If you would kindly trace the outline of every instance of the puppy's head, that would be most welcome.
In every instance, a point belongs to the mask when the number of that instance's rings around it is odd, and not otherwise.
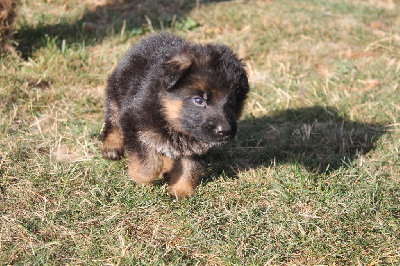
[[[246,96],[249,90],[247,76],[241,62],[229,47],[221,45],[190,45],[180,48],[167,58],[164,64],[164,89],[161,100],[165,117],[169,124],[176,130],[190,135],[202,141],[212,144],[221,143],[234,136],[237,130],[237,120],[241,114]]]

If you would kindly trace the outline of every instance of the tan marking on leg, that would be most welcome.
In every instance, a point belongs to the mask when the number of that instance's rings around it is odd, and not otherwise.
[[[181,110],[183,106],[183,102],[180,100],[165,99],[162,101],[163,107],[163,113],[165,116],[167,120],[176,130],[181,131],[182,131],[180,122],[181,116]]]
[[[140,158],[136,153],[132,152],[128,153],[128,171],[131,178],[137,183],[145,185],[150,183],[160,176],[161,172],[162,172],[163,162],[160,154],[153,150],[151,150],[146,156],[146,158]]]
[[[105,139],[103,143],[102,150],[103,157],[107,158],[108,159],[115,160],[120,159],[124,152],[123,147],[123,139],[120,130],[116,129],[112,129],[108,134]]]
[[[163,163],[161,173],[162,171],[162,174],[166,173],[171,171],[175,163],[175,160],[171,158],[166,157],[162,155],[162,161]]]
[[[168,182],[169,187],[168,188],[169,192],[172,197],[178,197],[179,199],[187,197],[190,197],[194,195],[194,191],[197,185],[198,180],[201,174],[201,172],[197,165],[195,161],[189,158],[182,158],[181,160],[176,162],[173,168],[169,174],[170,178]]]

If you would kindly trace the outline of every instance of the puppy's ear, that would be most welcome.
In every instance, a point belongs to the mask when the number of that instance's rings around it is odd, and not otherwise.
[[[182,78],[191,66],[193,62],[192,58],[191,58],[190,54],[186,53],[187,52],[183,52],[175,55],[164,63],[165,75],[164,80],[165,78],[165,85],[167,90],[170,90],[177,82],[180,78]]]

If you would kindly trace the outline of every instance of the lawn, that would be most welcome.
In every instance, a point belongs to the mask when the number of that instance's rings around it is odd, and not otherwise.
[[[138,0],[134,1],[80,0],[25,0],[18,3],[18,14],[13,42],[14,50],[0,56],[0,264],[86,264],[93,265],[116,264],[222,265],[309,264],[348,265],[361,264],[400,264],[400,2],[393,0],[356,1],[276,0],[252,1]],[[126,158],[118,162],[105,161],[100,154],[101,143],[99,138],[103,122],[105,85],[108,77],[130,46],[145,36],[158,31],[168,31],[200,43],[226,43],[242,57],[247,70],[251,89],[236,139],[211,154],[207,172],[193,198],[178,201],[168,196],[165,182],[161,180],[150,186],[136,185],[128,176]]]

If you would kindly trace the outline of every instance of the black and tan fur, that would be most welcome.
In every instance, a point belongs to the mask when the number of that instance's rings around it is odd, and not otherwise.
[[[109,78],[107,87],[105,125],[103,133],[103,145],[102,152],[104,157],[113,160],[120,159],[126,152],[128,159],[128,171],[133,180],[141,184],[148,184],[163,175],[167,181],[170,194],[179,198],[193,195],[197,182],[202,173],[205,157],[211,148],[224,142],[235,135],[237,128],[237,120],[242,112],[244,101],[249,90],[247,76],[240,61],[230,48],[224,45],[210,44],[205,45],[193,44],[173,35],[163,33],[148,37],[132,47]]]

